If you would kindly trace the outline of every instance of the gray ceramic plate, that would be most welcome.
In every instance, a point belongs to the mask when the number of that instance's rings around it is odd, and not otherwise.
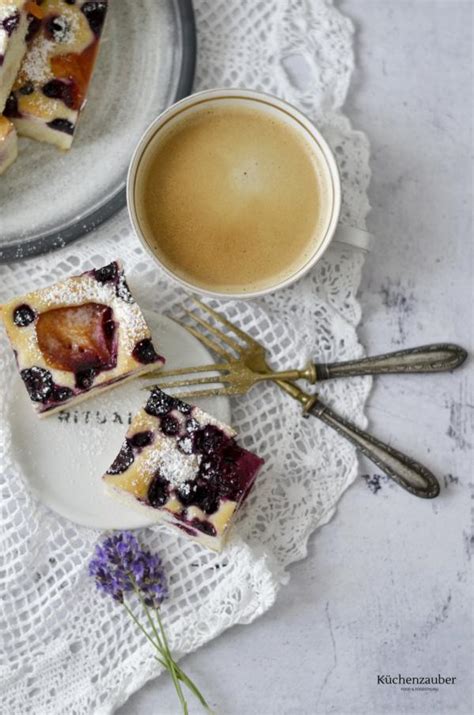
[[[21,139],[19,143],[19,158],[10,170],[0,178],[0,262],[18,260],[63,246],[92,230],[124,206],[126,172],[134,147],[150,122],[168,106],[191,91],[194,74],[196,48],[194,18],[191,0],[115,0],[111,5],[103,36],[101,49],[88,100],[72,149],[67,153],[62,153],[52,146]]]

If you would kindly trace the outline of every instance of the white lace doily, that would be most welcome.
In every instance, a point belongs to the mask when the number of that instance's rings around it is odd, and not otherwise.
[[[99,533],[67,523],[36,501],[29,491],[14,460],[6,417],[13,366],[10,351],[2,334],[0,360],[1,417],[0,428],[0,571],[1,577],[0,628],[3,638],[0,652],[1,712],[10,715],[25,715],[110,713],[158,671],[151,649],[121,609],[97,593],[85,570]],[[288,565],[305,555],[309,534],[332,517],[338,499],[357,474],[356,454],[348,444],[315,419],[302,420],[298,405],[271,385],[263,385],[233,403],[233,421],[244,442],[266,459],[266,466],[236,528],[233,540],[222,555],[214,555],[159,527],[143,530],[140,538],[162,554],[170,578],[171,596],[162,610],[174,651],[179,655],[192,651],[235,623],[247,623],[272,606]],[[218,86],[241,86],[260,89],[289,100],[313,118],[333,147],[340,166],[344,199],[342,221],[364,229],[368,205],[367,199],[369,146],[363,134],[354,131],[341,112],[353,68],[352,25],[328,0],[195,0],[199,46],[195,90]],[[292,287],[259,301],[221,304],[220,308],[265,343],[277,367],[300,365],[309,357],[321,360],[345,359],[361,354],[355,329],[361,314],[356,295],[365,254],[357,249],[334,244],[311,274]],[[146,289],[144,306],[170,312],[184,295],[153,267],[132,234],[124,212],[91,236],[56,253],[0,268],[0,301],[120,256]],[[363,406],[370,387],[369,379],[323,383],[319,393],[340,413],[364,426]]]

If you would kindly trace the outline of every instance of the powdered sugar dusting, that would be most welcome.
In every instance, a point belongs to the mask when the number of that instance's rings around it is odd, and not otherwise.
[[[41,301],[51,307],[58,307],[62,305],[77,305],[93,299],[104,302],[113,297],[113,293],[106,284],[101,284],[85,275],[80,277],[76,276],[65,280],[39,290]]]
[[[21,71],[25,76],[28,81],[39,84],[43,83],[53,76],[50,63],[51,57],[58,53],[68,51],[63,45],[73,44],[80,29],[80,24],[78,18],[77,11],[64,7],[61,15],[54,18],[53,33],[53,39],[49,39],[42,34],[36,37],[29,48],[23,62]]]
[[[117,296],[126,302],[131,303],[135,302],[133,297],[130,292],[127,282],[123,273],[120,273],[116,286],[116,290]]]
[[[33,44],[27,53],[22,66],[21,71],[29,81],[36,83],[42,83],[49,79],[52,75],[49,58],[54,48],[55,43],[43,37],[39,37]]]
[[[200,459],[197,455],[184,455],[175,448],[161,453],[161,457],[159,465],[159,469],[162,476],[170,482],[173,486],[177,486],[181,485],[185,482],[193,480],[196,477]]]
[[[1,3],[3,2],[0,0],[0,52],[3,56],[6,52],[11,33],[3,26],[3,21],[19,12],[24,4],[25,0],[21,0]]]
[[[141,475],[145,477],[153,477],[158,471],[160,476],[168,481],[172,487],[183,489],[186,482],[193,481],[198,474],[201,456],[193,454],[189,455],[183,453],[176,448],[176,441],[172,438],[162,437],[159,444],[155,445],[153,448],[142,454],[138,463],[138,469]]]
[[[16,0],[18,1],[11,0],[8,2],[3,2],[0,0],[0,22],[1,22],[8,17],[19,11],[25,3],[25,0]]]
[[[198,423],[198,427],[196,429],[200,426],[209,424],[218,427],[225,435],[229,437],[233,437],[236,435],[236,431],[230,426],[223,423],[217,419],[208,414],[195,405],[192,410],[191,415]]]
[[[37,361],[37,358],[42,356],[39,348],[37,334],[34,326],[32,326],[28,333],[27,343],[28,347],[28,353],[29,363],[32,360]],[[23,357],[20,353],[19,355],[19,360]]]
[[[141,310],[137,304],[128,304],[118,299],[113,304],[114,310],[119,319],[122,330],[122,334],[120,339],[123,347],[130,355],[138,341],[145,336],[149,336],[149,331]]]
[[[64,7],[62,10],[62,15],[56,18],[54,22],[54,40],[58,43],[74,43],[80,29],[80,25],[77,12],[70,8]]]
[[[72,34],[71,29],[69,24],[64,16],[60,16],[55,19],[54,26],[54,35],[55,41],[61,43],[66,42],[71,40]]]
[[[191,438],[189,437],[182,437],[180,440],[180,448],[183,453],[188,455],[192,454],[193,450],[193,442]]]

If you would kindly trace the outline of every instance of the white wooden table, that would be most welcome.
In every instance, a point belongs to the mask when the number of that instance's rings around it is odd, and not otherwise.
[[[367,409],[373,431],[422,460],[442,479],[442,496],[433,502],[418,500],[386,482],[368,462],[360,462],[361,479],[344,495],[335,519],[312,537],[308,557],[291,569],[291,581],[272,610],[250,626],[234,628],[184,661],[186,669],[222,715],[294,715],[372,713],[463,713],[472,713],[472,585],[470,573],[473,421],[472,369],[470,365],[455,375],[387,377],[377,381]],[[456,341],[473,351],[472,133],[472,2],[468,0],[342,0],[339,7],[355,20],[358,34],[356,45],[358,66],[345,110],[356,127],[366,131],[372,143],[372,169],[370,229],[378,238],[367,261],[360,297],[364,314],[359,336],[370,353],[437,341]],[[173,688],[165,676],[143,688],[119,711],[120,715],[178,714]],[[457,680],[434,691],[403,691],[399,685],[377,684],[377,675],[452,676]]]

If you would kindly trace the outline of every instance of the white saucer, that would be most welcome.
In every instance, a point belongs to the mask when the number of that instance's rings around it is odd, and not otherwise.
[[[103,529],[124,529],[141,527],[154,523],[148,516],[124,505],[104,492],[101,477],[117,455],[123,441],[129,419],[146,400],[147,392],[141,389],[143,382],[140,378],[82,403],[69,411],[40,420],[34,412],[22,382],[19,377],[14,387],[14,393],[10,402],[9,415],[13,437],[13,451],[23,475],[39,499],[58,514],[80,525]],[[181,367],[212,363],[213,359],[201,343],[180,326],[164,316],[146,312],[146,316],[159,352],[167,358],[166,368]],[[230,424],[230,403],[226,397],[199,399],[198,405],[220,420]]]

